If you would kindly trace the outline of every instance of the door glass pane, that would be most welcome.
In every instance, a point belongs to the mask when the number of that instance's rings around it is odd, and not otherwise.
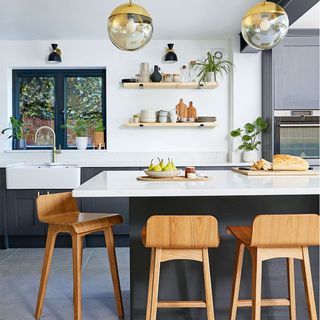
[[[280,127],[280,153],[287,154],[304,157],[305,158],[319,158],[319,126],[315,126],[308,127],[296,127],[292,126],[288,127]]]
[[[20,76],[18,81],[19,89],[19,104],[20,116],[24,123],[23,127],[28,147],[37,146],[52,146],[52,134],[47,130],[40,131],[36,144],[35,139],[35,134],[38,128],[42,126],[47,126],[54,129],[54,116],[55,94],[55,78],[48,76]]]
[[[67,124],[72,126],[80,119],[84,121],[88,129],[84,130],[83,134],[89,137],[88,142],[88,146],[93,146],[93,138],[94,128],[103,120],[102,114],[103,100],[102,102],[103,82],[101,76],[84,76],[76,77],[68,76],[65,81],[67,110]],[[71,147],[75,146],[76,131],[71,128],[67,128],[67,146]]]

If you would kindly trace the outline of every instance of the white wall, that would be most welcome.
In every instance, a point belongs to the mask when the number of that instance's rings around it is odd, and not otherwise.
[[[228,150],[228,133],[233,126],[239,126],[248,121],[252,121],[255,117],[261,113],[261,59],[260,54],[240,54],[238,46],[239,40],[235,39],[198,41],[194,40],[173,41],[179,59],[178,63],[169,65],[161,63],[167,41],[154,40],[145,48],[136,52],[123,52],[115,48],[106,37],[106,41],[62,41],[56,40],[62,50],[62,63],[53,66],[45,62],[49,52],[49,47],[52,40],[44,41],[0,41],[0,128],[7,127],[12,108],[11,83],[11,73],[13,68],[56,68],[107,67],[107,127],[108,151],[113,152],[177,151],[210,152],[217,151],[226,154]],[[226,53],[235,61],[234,77],[219,79],[219,87],[214,90],[127,90],[120,87],[120,79],[130,77],[139,72],[139,62],[149,62],[150,66],[157,64],[162,67],[162,71],[175,72],[183,65],[192,60],[202,58],[206,51],[214,48],[224,48]],[[198,110],[198,115],[212,115],[218,118],[218,126],[213,129],[198,128],[170,129],[154,129],[146,128],[140,129],[126,128],[122,126],[132,114],[137,113],[141,108],[172,109],[178,102],[180,98],[184,98],[185,102],[193,101]],[[9,145],[4,136],[0,136],[0,151],[7,149]]]

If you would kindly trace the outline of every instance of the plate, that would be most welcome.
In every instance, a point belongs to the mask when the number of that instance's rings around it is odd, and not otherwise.
[[[182,174],[182,170],[170,171],[150,171],[146,169],[145,171],[144,169],[145,174],[149,176],[150,177],[157,178],[161,178],[176,177],[181,175]]]

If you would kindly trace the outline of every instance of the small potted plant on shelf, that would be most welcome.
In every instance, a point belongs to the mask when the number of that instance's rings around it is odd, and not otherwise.
[[[30,130],[26,129],[23,129],[23,121],[17,119],[13,117],[10,117],[10,119],[11,127],[9,127],[5,129],[3,129],[1,133],[3,134],[10,129],[12,134],[8,137],[8,139],[13,138],[13,149],[18,150],[22,150],[26,149],[26,141],[25,136],[28,132]]]
[[[76,142],[76,146],[78,150],[84,150],[87,148],[88,142],[88,129],[92,126],[89,120],[80,117],[71,122],[71,123],[60,126],[63,128],[68,128],[73,130],[76,136],[75,140]]]
[[[101,118],[97,123],[96,127],[95,128],[93,140],[94,147],[99,147],[99,149],[105,146],[104,133],[105,128],[103,125],[103,121]]]
[[[140,122],[140,118],[139,114],[134,114],[133,117],[133,122],[135,123],[139,123]]]
[[[231,131],[231,137],[241,137],[242,143],[239,147],[240,150],[243,150],[243,160],[246,162],[253,162],[258,160],[258,148],[261,143],[258,139],[261,133],[267,130],[268,126],[268,122],[261,117],[259,117],[252,123],[246,123],[243,129],[239,128]]]
[[[213,54],[211,52],[207,52],[207,57],[203,60],[199,60],[193,63],[193,65],[196,69],[200,70],[198,74],[199,80],[199,86],[201,83],[212,82],[217,82],[217,74],[221,74],[222,75],[223,73],[228,74],[231,70],[233,66],[233,64],[229,59],[225,58],[221,55],[217,55],[217,53]]]

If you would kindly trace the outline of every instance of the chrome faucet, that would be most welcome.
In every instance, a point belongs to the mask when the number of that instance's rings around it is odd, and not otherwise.
[[[37,138],[39,131],[43,130],[43,129],[51,131],[53,136],[53,140],[52,157],[52,162],[55,163],[56,161],[56,154],[60,154],[61,153],[61,149],[57,150],[56,147],[56,135],[54,131],[51,127],[47,126],[43,126],[39,128],[38,128],[35,134],[35,142],[37,142]]]

